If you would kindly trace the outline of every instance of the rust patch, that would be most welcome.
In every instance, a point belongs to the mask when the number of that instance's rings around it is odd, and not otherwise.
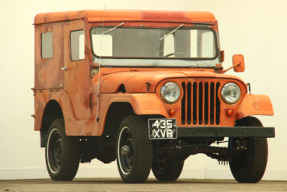
[[[241,103],[237,111],[236,118],[236,120],[252,115],[273,115],[274,113],[272,104],[268,96],[264,95],[259,95],[247,94]]]
[[[254,110],[259,111],[260,109],[260,105],[259,101],[254,101],[252,107],[253,105]]]

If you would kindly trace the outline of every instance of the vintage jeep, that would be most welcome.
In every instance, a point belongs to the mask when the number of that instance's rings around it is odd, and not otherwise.
[[[45,147],[46,164],[50,177],[54,180],[72,180],[77,173],[79,162],[84,163],[96,158],[106,164],[116,160],[119,172],[124,182],[132,183],[145,182],[151,170],[159,181],[174,181],[180,176],[185,160],[191,155],[202,153],[221,162],[229,162],[232,174],[238,182],[259,182],[265,171],[268,153],[267,138],[275,136],[274,127],[263,127],[260,121],[250,115],[273,115],[273,109],[269,97],[264,95],[254,95],[250,93],[250,85],[235,76],[223,74],[232,67],[237,72],[245,71],[243,55],[233,55],[233,66],[223,71],[224,52],[220,50],[218,27],[217,21],[212,13],[206,12],[135,11],[86,10],[68,12],[40,13],[34,18],[35,32],[35,85],[33,89],[35,98],[35,130],[40,131],[41,147]],[[228,147],[212,145],[228,141]]]

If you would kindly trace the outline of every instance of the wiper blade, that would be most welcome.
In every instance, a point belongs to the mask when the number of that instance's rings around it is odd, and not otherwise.
[[[168,36],[173,33],[177,30],[184,25],[184,23],[182,24],[176,28],[168,34],[163,37],[160,39],[158,40],[160,41],[164,39]]]
[[[124,24],[124,22],[121,23],[113,28],[101,34],[103,35],[108,33],[114,30]]]

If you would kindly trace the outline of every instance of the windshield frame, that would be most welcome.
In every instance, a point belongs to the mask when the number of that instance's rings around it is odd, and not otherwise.
[[[183,25],[179,28],[182,29],[194,29],[209,30],[213,32],[215,47],[215,53],[214,57],[204,57],[206,58],[200,57],[151,57],[131,57],[111,56],[102,56],[95,54],[93,46],[92,30],[95,28],[101,28],[99,27],[108,28],[113,28],[117,25],[106,25],[108,24],[107,22],[104,26],[100,24],[98,26],[94,26],[90,27],[89,32],[90,30],[90,34],[91,51],[94,58],[109,59],[142,59],[140,60],[147,59],[166,60],[213,60],[219,57],[219,49],[218,36],[216,31],[210,26],[209,27],[210,24],[197,25],[191,26],[193,27]],[[122,25],[118,27],[123,28],[133,28],[131,29],[139,28],[148,28],[146,29],[152,28],[159,29],[168,28],[172,29],[171,28],[177,25],[173,23],[173,26],[164,27],[136,26],[130,25],[125,22],[124,27]],[[179,25],[177,26],[179,26],[183,23],[179,23]],[[118,28],[114,29],[117,30],[117,29]]]

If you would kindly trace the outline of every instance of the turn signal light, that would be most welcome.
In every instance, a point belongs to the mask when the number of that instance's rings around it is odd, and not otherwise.
[[[169,112],[169,113],[171,116],[175,115],[175,110],[174,109],[170,109]]]
[[[233,110],[229,109],[228,111],[227,109],[227,113],[226,111],[227,115],[231,117],[233,114]]]

